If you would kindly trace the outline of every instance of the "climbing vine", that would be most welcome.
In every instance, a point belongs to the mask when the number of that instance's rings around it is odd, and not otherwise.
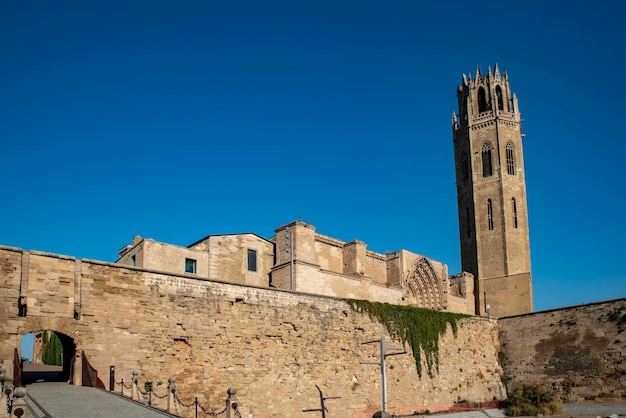
[[[370,318],[376,318],[387,330],[391,337],[400,341],[404,344],[408,343],[411,348],[416,362],[418,375],[422,378],[422,350],[424,354],[428,375],[432,378],[434,368],[438,373],[439,361],[439,338],[447,332],[447,324],[451,325],[455,339],[458,331],[457,320],[470,317],[470,315],[436,311],[422,308],[361,300],[348,299],[347,301],[355,312],[366,312]]]

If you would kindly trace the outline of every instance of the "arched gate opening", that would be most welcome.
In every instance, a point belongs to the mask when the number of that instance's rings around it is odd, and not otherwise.
[[[32,347],[26,347],[22,344],[21,368],[22,372],[22,386],[34,382],[67,382],[72,383],[73,370],[76,353],[76,344],[72,338],[62,333],[49,330],[41,330],[21,337],[26,344],[32,344]],[[30,354],[30,358],[24,355],[26,353]]]

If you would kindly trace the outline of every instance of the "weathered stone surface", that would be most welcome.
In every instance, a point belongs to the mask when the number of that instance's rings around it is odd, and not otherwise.
[[[117,381],[123,377],[128,385],[133,371],[139,371],[139,382],[152,381],[159,395],[170,376],[176,378],[177,393],[183,402],[190,403],[196,395],[203,405],[213,410],[222,409],[227,387],[237,388],[243,417],[279,417],[300,415],[303,409],[319,407],[318,385],[326,396],[341,396],[339,400],[327,404],[334,416],[371,417],[380,404],[381,388],[380,368],[359,363],[379,361],[378,345],[362,343],[386,337],[390,345],[401,345],[389,338],[383,326],[364,314],[356,313],[343,300],[279,290],[192,278],[185,275],[164,274],[116,264],[70,258],[0,247],[0,269],[3,273],[0,290],[0,352],[3,366],[11,372],[13,351],[25,334],[46,329],[60,333],[74,343],[80,362],[83,351],[108,387],[108,369],[115,365]],[[441,341],[439,373],[433,378],[418,378],[415,362],[410,354],[388,357],[388,403],[391,410],[410,412],[450,405],[460,399],[478,402],[504,398],[498,362],[498,333],[496,321],[472,317],[461,322],[456,340],[450,330]],[[28,301],[28,314],[24,317],[18,316],[17,298],[22,282],[22,294]],[[28,269],[22,272],[23,257],[28,257]],[[49,278],[59,284],[51,292]]]
[[[519,382],[543,382],[557,392],[563,401],[571,403],[598,402],[608,403],[626,401],[626,364],[624,360],[626,353],[626,338],[623,333],[626,326],[626,298],[613,301],[604,302],[501,319],[500,323],[503,344],[501,357],[506,374],[511,377],[510,387]]]

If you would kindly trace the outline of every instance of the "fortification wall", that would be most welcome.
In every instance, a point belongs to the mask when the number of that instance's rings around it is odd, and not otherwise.
[[[355,312],[342,300],[283,291],[175,276],[114,264],[46,254],[35,254],[0,247],[0,333],[2,364],[11,372],[12,349],[19,346],[22,335],[44,329],[60,332],[73,339],[79,354],[83,351],[106,383],[109,366],[116,366],[116,379],[124,378],[128,383],[133,371],[139,371],[139,381],[166,382],[169,377],[176,378],[177,392],[183,402],[191,402],[196,395],[202,404],[216,410],[222,407],[227,387],[237,388],[243,417],[279,417],[300,415],[303,409],[319,407],[318,385],[326,396],[341,396],[326,403],[333,416],[370,417],[380,404],[380,368],[359,363],[379,361],[379,344],[362,344],[385,337],[391,346],[400,346],[399,342],[390,339],[383,326],[365,314]],[[410,354],[388,357],[388,405],[392,411],[407,413],[449,405],[461,399],[476,402],[505,398],[497,356],[499,344],[497,323],[493,320],[470,318],[459,323],[458,337],[454,338],[450,329],[440,343],[439,373],[433,378],[417,375],[415,362]],[[20,281],[28,302],[28,316],[18,317],[17,303]]]
[[[626,353],[626,298],[617,300],[597,303],[500,319],[500,326],[502,337],[502,364],[506,375],[512,379],[508,385],[510,389],[518,382],[530,383],[536,381],[542,382],[559,394],[562,401],[574,403],[597,403],[624,402],[626,398],[626,364],[624,360]]]

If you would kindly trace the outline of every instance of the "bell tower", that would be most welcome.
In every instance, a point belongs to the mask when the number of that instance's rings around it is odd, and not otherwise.
[[[476,314],[500,317],[531,312],[533,307],[528,218],[522,146],[521,120],[516,96],[511,91],[506,70],[502,75],[496,63],[493,73],[490,67],[486,76],[477,68],[475,77],[463,75],[462,84],[457,90],[459,114],[452,113],[452,124],[455,159],[458,209],[462,269],[473,274],[475,278],[475,292]]]

